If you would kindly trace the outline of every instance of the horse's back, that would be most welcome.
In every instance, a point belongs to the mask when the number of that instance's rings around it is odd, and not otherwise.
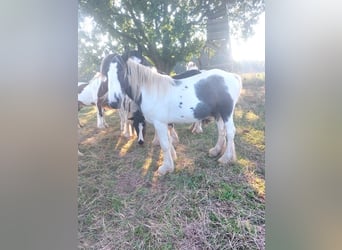
[[[226,85],[230,94],[234,100],[236,102],[240,94],[242,87],[242,81],[241,77],[237,74],[235,73],[229,72],[219,69],[213,69],[209,70],[202,73],[206,73],[208,77],[213,75],[217,75],[223,77]]]
[[[85,105],[91,105],[96,104],[98,98],[97,94],[100,86],[101,84],[101,78],[97,75],[95,75],[93,79],[88,83],[85,85],[83,85],[79,83],[79,88],[82,86],[84,86],[81,92],[78,93],[78,100],[82,102]]]
[[[211,69],[209,70],[203,71],[199,74],[196,74],[188,78],[177,80],[182,82],[182,84],[186,85],[190,84],[196,85],[200,83],[200,82],[208,84],[214,83],[221,80],[218,79],[223,77],[223,81],[228,90],[229,93],[235,102],[236,102],[240,94],[241,89],[242,87],[242,83],[241,78],[239,75],[219,69]]]

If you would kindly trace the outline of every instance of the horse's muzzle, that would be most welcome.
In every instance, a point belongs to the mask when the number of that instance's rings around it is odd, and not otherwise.
[[[141,145],[145,144],[144,143],[144,141],[142,140],[138,140],[138,144]]]

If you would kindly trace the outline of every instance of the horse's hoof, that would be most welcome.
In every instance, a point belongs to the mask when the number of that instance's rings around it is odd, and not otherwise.
[[[195,130],[197,131],[192,131],[193,134],[199,134],[203,133],[203,131],[199,131]]]
[[[214,148],[213,148],[209,150],[209,157],[214,157],[219,156],[217,155],[221,152],[219,151]]]
[[[220,165],[227,165],[234,164],[236,162],[236,158],[234,157],[229,158],[231,159],[227,159],[227,158],[222,156],[222,157],[219,158],[218,161]]]
[[[159,146],[159,141],[152,141],[152,145],[155,146]]]
[[[200,134],[204,132],[203,131],[202,129],[196,129],[195,132],[196,134]]]
[[[170,169],[171,168],[167,168],[163,166],[162,166],[160,167],[159,167],[157,171],[156,171],[159,176],[163,176],[167,174],[168,173],[172,173],[174,170],[174,168]]]

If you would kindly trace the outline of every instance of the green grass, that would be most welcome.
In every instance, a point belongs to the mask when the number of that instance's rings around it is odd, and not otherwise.
[[[235,141],[238,160],[236,164],[225,166],[218,165],[216,158],[208,158],[208,150],[215,144],[217,137],[216,125],[212,122],[204,126],[204,134],[192,135],[188,129],[189,125],[175,125],[181,142],[176,149],[178,158],[175,164],[175,172],[159,178],[153,176],[160,163],[160,147],[153,147],[151,143],[154,132],[152,126],[148,125],[145,144],[142,148],[135,142],[120,136],[120,126],[118,114],[111,110],[106,112],[106,119],[110,127],[102,130],[96,128],[96,113],[93,107],[84,108],[79,115],[84,127],[80,129],[80,140],[79,149],[85,155],[79,158],[79,178],[78,193],[79,249],[264,249],[265,233],[265,165],[264,158],[265,148],[264,133],[265,127],[264,96],[265,92],[264,74],[243,75],[244,90],[236,107],[234,119],[237,130]]]

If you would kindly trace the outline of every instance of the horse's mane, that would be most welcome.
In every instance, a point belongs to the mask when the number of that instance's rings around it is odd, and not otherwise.
[[[141,87],[145,87],[148,92],[152,92],[158,95],[162,95],[166,93],[171,86],[175,85],[174,80],[170,76],[161,74],[150,68],[143,65],[139,64],[132,60],[128,58],[127,63],[128,78],[132,89],[135,96],[139,95]]]

